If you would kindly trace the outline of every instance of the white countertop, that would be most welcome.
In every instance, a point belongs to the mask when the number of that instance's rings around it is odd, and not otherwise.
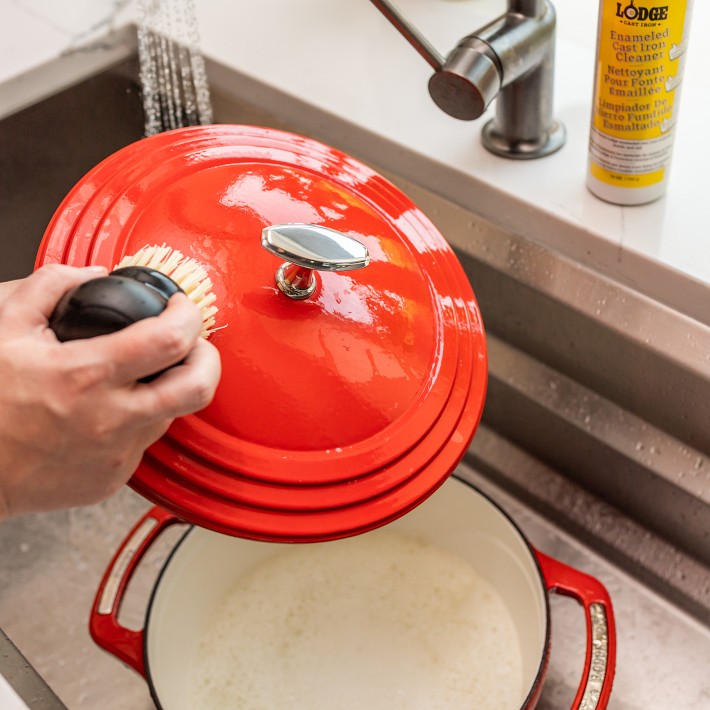
[[[232,0],[228,3],[196,0],[201,46],[206,57],[266,86],[347,121],[404,156],[416,156],[414,164],[425,166],[426,175],[407,176],[505,228],[553,248],[654,298],[701,318],[710,320],[710,242],[704,209],[710,168],[710,144],[704,135],[710,111],[707,73],[710,50],[700,28],[710,26],[710,2],[695,3],[668,194],[651,205],[624,208],[602,202],[586,191],[585,180],[598,3],[556,0],[558,21],[554,113],[567,127],[568,142],[558,154],[532,161],[511,161],[488,154],[480,143],[480,132],[489,114],[474,122],[461,122],[442,113],[428,96],[427,83],[431,69],[367,0]],[[0,115],[27,72],[135,18],[132,3],[107,0],[0,0]],[[504,0],[398,0],[397,5],[444,55],[458,40],[500,14],[505,6]]]

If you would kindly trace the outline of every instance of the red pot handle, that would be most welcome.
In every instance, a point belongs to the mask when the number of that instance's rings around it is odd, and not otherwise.
[[[185,521],[155,506],[141,518],[122,543],[105,572],[96,595],[89,622],[90,633],[95,642],[105,650],[111,653],[145,677],[144,640],[144,630],[131,630],[121,625],[118,620],[118,616],[128,584],[142,558],[163,531],[171,525]]]
[[[571,710],[603,710],[607,707],[614,679],[616,656],[616,636],[613,610],[609,595],[602,583],[595,578],[560,562],[536,550],[536,555],[542,570],[548,590],[560,594],[574,598],[584,607],[587,633],[586,656],[582,678]]]

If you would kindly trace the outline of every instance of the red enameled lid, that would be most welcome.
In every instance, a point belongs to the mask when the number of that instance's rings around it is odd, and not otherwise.
[[[213,403],[200,413],[177,420],[166,435],[149,450],[130,483],[141,494],[191,522],[229,534],[268,540],[322,540],[348,535],[383,524],[417,505],[442,483],[462,457],[479,421],[485,396],[487,367],[483,327],[471,287],[450,247],[421,211],[395,187],[365,165],[327,146],[293,134],[257,127],[218,125],[176,130],[139,141],[110,156],[82,179],[67,196],[48,227],[37,258],[37,266],[53,262],[110,267],[147,245],[164,243],[205,265],[213,282],[219,310],[212,341],[221,353],[223,374]],[[287,291],[309,280],[305,265],[314,266],[311,293]],[[277,271],[284,263],[285,285],[277,286]]]

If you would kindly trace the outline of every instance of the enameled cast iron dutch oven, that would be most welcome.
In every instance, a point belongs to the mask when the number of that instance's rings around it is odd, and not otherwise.
[[[551,645],[549,591],[573,597],[583,606],[586,620],[586,656],[582,678],[572,705],[575,710],[606,709],[614,676],[616,645],[613,613],[609,596],[600,582],[535,550],[511,519],[478,489],[453,476],[419,507],[385,527],[387,532],[395,531],[461,558],[497,592],[512,619],[517,648],[509,648],[510,658],[520,656],[520,672],[504,680],[516,688],[513,704],[495,710],[533,709],[540,697]],[[202,679],[193,676],[193,669],[212,616],[242,578],[292,545],[262,543],[223,535],[193,526],[184,534],[164,566],[152,594],[143,630],[133,631],[121,625],[117,616],[128,584],[140,560],[165,528],[181,520],[157,507],[145,515],[127,537],[107,569],[95,599],[90,622],[92,636],[98,644],[146,677],[157,706],[166,710],[191,710],[189,698]],[[438,704],[436,697],[421,697],[414,705],[364,703],[355,696],[343,701],[336,681],[323,676],[316,661],[311,671],[314,684],[320,684],[319,696],[331,700],[317,707],[363,710],[398,707],[415,710],[452,706]],[[343,644],[342,663],[351,685],[366,688],[370,680],[358,666],[358,660],[376,653],[396,666],[398,659],[387,654],[387,640],[371,645],[363,637],[355,654],[350,643]],[[449,678],[441,658],[411,670],[411,674],[437,674],[428,685],[448,690]],[[277,684],[289,659],[288,652],[274,655],[264,675]],[[470,697],[470,702],[454,710],[474,710],[490,706],[483,697]],[[280,708],[317,710],[296,696]],[[311,587],[292,594],[317,595],[322,582],[315,576]],[[379,585],[385,597],[397,580],[382,578]],[[493,665],[470,671],[501,676],[500,669]],[[323,648],[323,659],[339,658],[338,648]],[[388,699],[397,698],[400,688],[392,687]],[[457,648],[453,646],[446,658],[456,657]],[[354,565],[349,574],[358,575],[361,569]],[[427,634],[423,630],[420,643],[426,645]],[[490,664],[501,664],[501,659],[491,659]],[[249,649],[249,641],[239,643]],[[364,536],[379,534],[372,530]]]
[[[535,551],[508,517],[472,486],[450,477],[472,439],[485,399],[487,364],[482,322],[470,284],[445,240],[415,205],[376,172],[336,150],[300,136],[264,128],[220,125],[176,130],[134,143],[103,161],[71,190],[49,225],[36,262],[112,266],[147,245],[164,243],[207,266],[219,307],[217,331],[210,337],[222,356],[223,376],[213,403],[203,412],[177,420],[163,439],[149,449],[129,485],[157,505],[132,531],[108,568],[92,610],[91,631],[97,643],[146,676],[158,705],[168,710],[183,708],[182,681],[201,625],[217,601],[247,567],[291,542],[316,543],[370,532],[387,524],[463,556],[501,595],[514,620],[524,663],[519,707],[533,708],[539,696],[550,644],[548,590],[568,594],[583,603],[587,620],[586,665],[574,708],[605,708],[614,672],[615,644],[613,614],[607,593],[599,582]],[[155,588],[143,632],[122,628],[117,618],[125,587],[140,559],[164,528],[178,521],[193,524],[167,562]]]

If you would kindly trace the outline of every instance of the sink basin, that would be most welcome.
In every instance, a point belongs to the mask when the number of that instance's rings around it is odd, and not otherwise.
[[[615,697],[618,707],[694,709],[710,694],[710,681],[701,659],[710,656],[710,550],[706,537],[710,524],[710,430],[710,377],[693,349],[650,347],[637,323],[658,322],[675,338],[691,334],[697,347],[710,353],[710,332],[691,322],[519,235],[505,233],[448,198],[422,186],[416,173],[426,167],[374,141],[356,128],[310,108],[301,98],[283,95],[208,60],[215,118],[221,122],[267,125],[308,135],[350,153],[387,175],[427,213],[454,248],[473,284],[488,332],[490,383],[484,419],[460,472],[507,509],[541,549],[600,578],[611,592],[617,612],[620,650]],[[127,488],[99,506],[13,520],[0,527],[0,624],[69,707],[150,709],[152,704],[144,682],[91,644],[86,628],[93,593],[111,552],[149,504]],[[106,69],[0,120],[0,223],[3,227],[2,281],[30,274],[44,228],[67,191],[98,161],[144,135],[137,60],[132,49]],[[554,648],[540,709],[569,706],[582,659],[574,650],[581,617],[562,600],[554,601],[555,629],[565,628]],[[159,549],[146,561],[125,614],[139,627],[146,596],[161,562]],[[634,316],[624,329],[620,313]]]

